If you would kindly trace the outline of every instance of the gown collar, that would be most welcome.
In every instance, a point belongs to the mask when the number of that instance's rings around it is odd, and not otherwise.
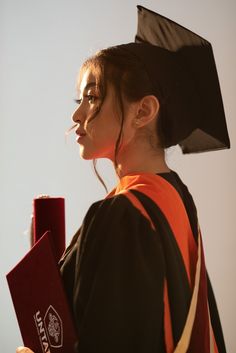
[[[105,198],[109,198],[121,193],[122,193],[130,189],[134,189],[146,187],[151,187],[152,189],[157,187],[161,184],[166,183],[166,180],[160,175],[166,174],[170,174],[173,172],[171,171],[167,173],[164,173],[156,174],[144,172],[140,173],[132,173],[122,177],[117,185]]]

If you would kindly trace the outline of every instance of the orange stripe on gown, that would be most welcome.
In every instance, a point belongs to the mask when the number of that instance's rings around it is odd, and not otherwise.
[[[167,181],[163,178],[161,176],[149,173],[142,173],[140,174],[131,174],[123,177],[118,185],[112,192],[107,195],[107,198],[120,194],[124,194],[130,201],[141,213],[145,218],[149,220],[151,226],[154,230],[154,226],[149,216],[137,198],[133,194],[129,193],[130,189],[139,191],[143,193],[156,203],[166,217],[174,235],[183,259],[191,290],[193,290],[197,257],[197,248],[192,231],[188,216],[182,200],[176,189]],[[174,350],[174,345],[170,307],[167,282],[165,278],[163,295],[164,303],[164,331],[166,350],[167,353],[172,353]],[[213,332],[214,353],[218,353],[218,352]]]

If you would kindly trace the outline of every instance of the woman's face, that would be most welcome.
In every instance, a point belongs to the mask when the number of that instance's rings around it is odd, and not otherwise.
[[[114,162],[114,155],[116,142],[120,131],[120,120],[116,101],[114,88],[108,82],[107,93],[99,113],[89,123],[88,120],[93,114],[100,102],[100,98],[96,84],[96,79],[91,69],[89,67],[83,74],[82,79],[78,88],[79,92],[78,107],[72,117],[73,121],[78,124],[76,130],[76,134],[78,135],[77,140],[80,146],[80,156],[85,159],[108,158]],[[129,127],[128,129],[126,121],[124,129],[128,131],[124,134],[130,138]],[[123,137],[122,141],[125,142]],[[125,105],[125,110],[127,111],[126,107]]]

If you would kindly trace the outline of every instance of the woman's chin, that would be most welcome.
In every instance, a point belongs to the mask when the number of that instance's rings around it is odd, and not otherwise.
[[[96,159],[94,157],[83,153],[80,153],[80,157],[84,160],[91,160]]]
[[[79,149],[80,155],[80,157],[85,160],[89,160],[93,159],[93,154],[86,149],[85,150],[84,146],[80,145],[80,151]]]
[[[83,146],[80,146],[80,157],[85,160],[105,159],[108,159],[112,161],[115,159],[110,156],[111,155],[103,151],[93,151],[83,148]]]
[[[97,154],[93,153],[92,153],[83,149],[80,149],[80,157],[84,160],[91,160],[96,159],[101,157],[97,156]]]

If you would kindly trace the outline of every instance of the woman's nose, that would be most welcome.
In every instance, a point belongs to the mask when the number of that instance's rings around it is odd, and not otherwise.
[[[76,123],[81,124],[82,119],[80,111],[80,107],[78,107],[74,112],[72,115],[72,120]]]

